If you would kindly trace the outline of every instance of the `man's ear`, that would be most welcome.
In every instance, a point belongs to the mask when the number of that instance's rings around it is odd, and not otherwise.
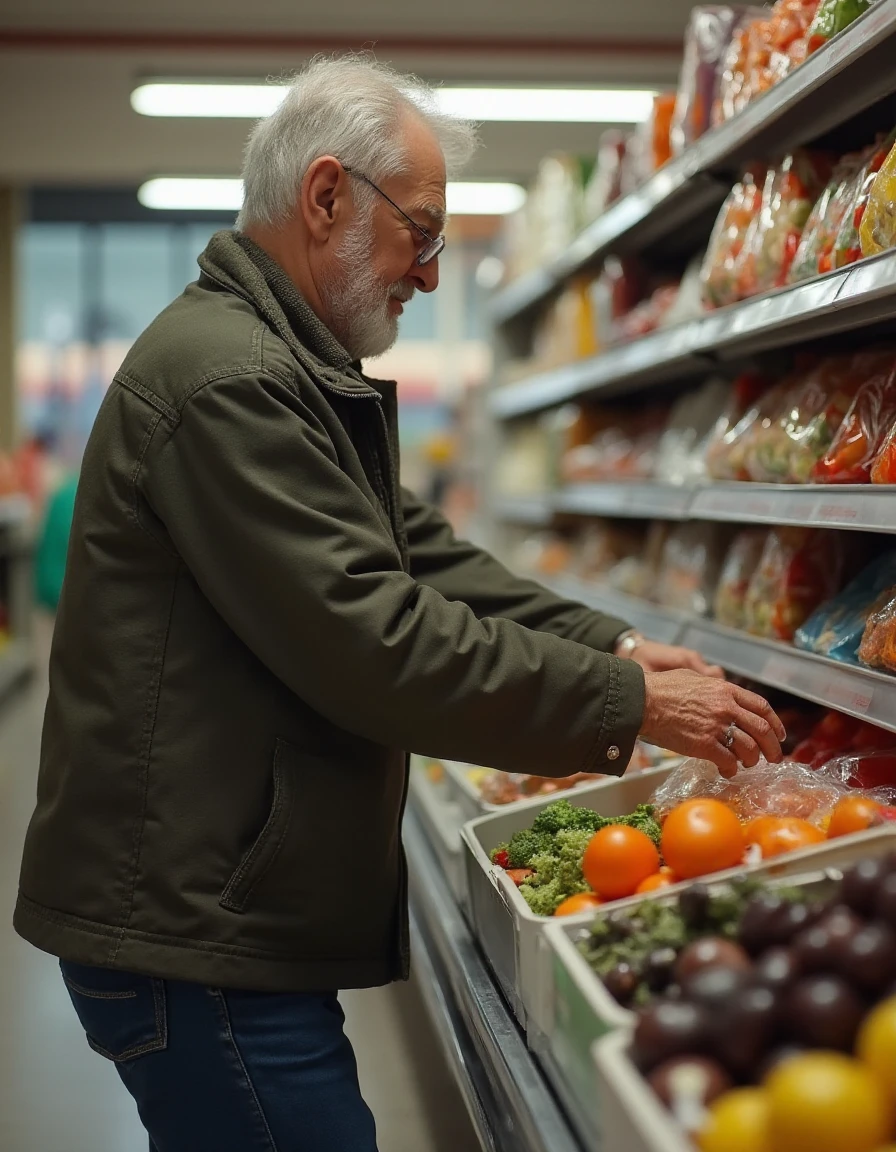
[[[331,156],[318,157],[311,165],[304,176],[300,193],[300,208],[311,236],[320,243],[325,243],[338,219],[346,210],[350,203],[349,177],[338,160]]]

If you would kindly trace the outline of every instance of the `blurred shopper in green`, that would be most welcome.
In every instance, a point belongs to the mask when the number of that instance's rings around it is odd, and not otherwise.
[[[336,992],[405,978],[410,970],[406,869],[401,840],[409,750],[541,775],[623,771],[637,736],[735,768],[737,760],[780,759],[780,723],[763,700],[725,682],[694,653],[641,640],[627,626],[516,577],[487,553],[456,538],[441,513],[400,486],[396,384],[367,376],[360,363],[394,343],[404,302],[437,288],[448,174],[471,155],[471,128],[440,113],[424,85],[362,60],[317,60],[298,77],[278,110],[254,129],[244,160],[245,201],[236,231],[214,235],[200,261],[201,276],[137,340],[106,395],[85,454],[53,650],[37,804],[25,848],[15,925],[25,938],[62,958],[63,975],[91,1045],[117,1067],[159,1152],[375,1152],[375,1123],[361,1096]]]
[[[39,605],[53,612],[57,610],[62,588],[73,518],[78,481],[77,473],[65,479],[47,499],[37,546],[35,560],[36,598]]]

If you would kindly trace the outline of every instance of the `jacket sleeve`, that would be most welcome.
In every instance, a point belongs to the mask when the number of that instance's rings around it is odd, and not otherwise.
[[[447,599],[403,570],[398,549],[369,497],[340,469],[330,437],[292,389],[266,375],[233,376],[206,384],[187,401],[176,428],[156,432],[144,458],[138,487],[206,597],[243,642],[298,696],[335,725],[380,744],[512,770],[559,776],[582,771],[620,772],[627,763],[643,717],[644,676],[638,665],[505,619],[480,619],[468,605]]]
[[[534,581],[518,578],[487,552],[468,542],[457,539],[449,523],[438,510],[403,488],[402,495],[412,574],[419,582],[435,589],[447,600],[459,600],[469,605],[478,618],[504,617],[533,630],[551,633],[601,651],[613,651],[616,639],[631,626],[619,619],[593,611],[584,605],[555,595]]]

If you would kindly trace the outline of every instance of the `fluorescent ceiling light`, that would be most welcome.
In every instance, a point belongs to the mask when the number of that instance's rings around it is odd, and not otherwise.
[[[563,89],[447,88],[435,90],[439,107],[445,113],[477,121],[521,122],[638,123],[645,121],[651,113],[655,92],[645,90],[599,89]],[[131,93],[132,108],[142,115],[160,117],[261,118],[276,110],[287,89],[284,85],[238,83],[152,82],[140,86]]]
[[[165,210],[221,211],[236,212],[241,208],[243,196],[242,181],[238,179],[161,177],[146,181],[138,190],[138,199],[146,208]],[[503,215],[517,210],[525,202],[526,192],[521,186],[510,183],[470,182],[447,183],[447,210],[450,215]]]

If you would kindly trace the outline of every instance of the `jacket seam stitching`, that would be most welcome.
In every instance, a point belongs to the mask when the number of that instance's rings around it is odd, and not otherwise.
[[[170,556],[179,560],[178,554],[162,540],[144,523],[139,511],[139,502],[138,479],[152,440],[164,415],[160,412],[147,431],[137,457],[131,477],[131,501],[130,512],[137,527],[142,531],[159,547]]]
[[[176,424],[179,418],[177,410],[168,404],[152,390],[122,370],[119,371],[114,378],[118,383],[129,391],[143,399],[158,412]]]
[[[165,658],[170,631],[179,574],[174,573],[165,628],[154,655],[153,666],[154,679],[151,683],[146,705],[142,737],[143,745],[140,755],[141,788],[139,820],[135,832],[130,864],[130,885],[128,893],[122,902],[120,913],[121,924],[117,938],[110,951],[109,962],[114,965],[132,916],[137,884],[137,875],[143,839],[145,833],[149,783],[149,768],[151,760]]]

